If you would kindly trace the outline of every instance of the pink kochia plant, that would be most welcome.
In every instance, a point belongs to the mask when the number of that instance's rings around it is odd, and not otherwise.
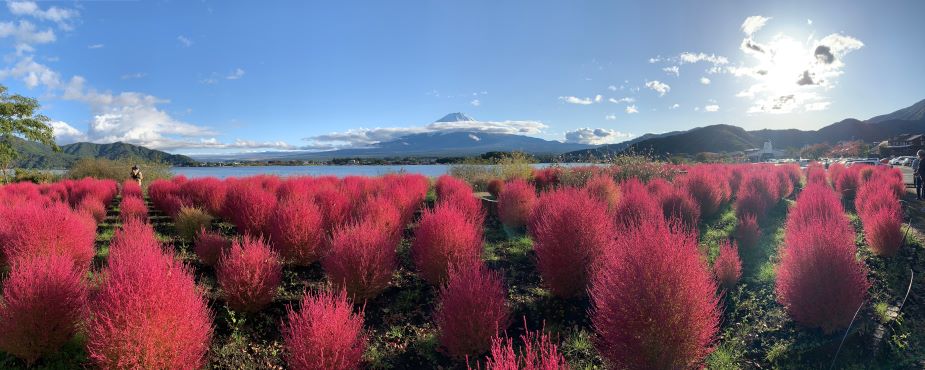
[[[626,230],[625,234],[615,240],[615,247],[603,256],[602,266],[597,271],[590,290],[593,305],[591,319],[597,335],[596,345],[600,354],[615,368],[644,369],[660,369],[691,368],[701,366],[705,357],[712,351],[711,345],[717,332],[720,314],[715,284],[708,266],[698,254],[696,235],[684,228],[671,228],[662,223],[652,222],[642,224],[640,228]]]
[[[789,213],[776,283],[777,299],[796,322],[809,327],[817,327],[828,333],[844,328],[849,324],[860,304],[864,301],[869,285],[866,266],[855,258],[855,232],[844,213],[837,195],[825,185],[813,184],[803,190]]]
[[[86,272],[95,253],[96,224],[89,215],[73,211],[65,204],[57,203],[46,206],[36,203],[28,203],[0,210],[0,255],[5,262],[11,264],[18,259],[54,255],[68,256],[73,262],[75,267]]]
[[[370,219],[365,222],[348,226],[335,232],[329,253],[322,261],[322,265],[328,276],[329,281],[336,287],[343,287],[353,300],[360,302],[374,297],[387,287],[396,268],[396,254],[397,242],[391,230],[378,226]]]
[[[231,248],[232,242],[219,233],[201,228],[196,235],[194,243],[194,252],[203,264],[210,266],[215,266],[218,262],[222,254]]]
[[[609,209],[614,209],[619,203],[621,195],[620,190],[611,176],[602,174],[592,177],[585,185],[585,189],[590,193],[592,197],[602,202],[607,205]]]
[[[144,222],[147,222],[148,218],[148,210],[146,205],[142,199],[134,196],[130,196],[128,197],[124,197],[120,205],[120,216],[123,222],[127,222],[130,220],[136,220]]]
[[[736,245],[727,241],[723,241],[719,247],[719,254],[713,265],[714,271],[717,281],[723,288],[730,289],[735,286],[741,276],[741,263]]]
[[[123,181],[121,194],[123,198],[132,197],[143,198],[143,192],[141,186],[139,186],[137,182],[130,180]]]
[[[107,369],[197,369],[204,365],[212,331],[212,317],[205,301],[197,288],[192,274],[188,267],[174,260],[173,256],[162,251],[150,226],[135,222],[131,227],[120,231],[114,237],[120,245],[111,249],[108,267],[104,272],[102,284],[91,305],[92,317],[88,325],[87,350],[96,367]]]
[[[675,221],[683,223],[683,225],[692,229],[696,229],[700,218],[700,210],[695,200],[682,189],[675,188],[660,198],[661,208],[666,221]]]
[[[499,275],[489,270],[478,261],[464,265],[459,265],[451,269],[448,281],[440,290],[438,307],[434,317],[440,332],[439,341],[450,355],[457,358],[479,355],[490,348],[492,338],[507,328],[509,321],[509,310],[506,297],[506,291]]]
[[[435,187],[438,205],[447,205],[452,206],[463,212],[473,222],[481,224],[484,218],[484,211],[481,206],[481,201],[474,195],[473,190],[465,181],[448,175],[443,175],[438,178]]]
[[[262,188],[256,179],[241,179],[228,186],[225,208],[232,222],[244,233],[254,235],[260,235],[266,233],[269,220],[272,213],[276,206],[277,200],[275,194]]]
[[[256,238],[245,236],[243,240],[233,242],[231,249],[222,254],[217,269],[217,280],[225,296],[228,306],[237,311],[250,312],[257,312],[271,303],[281,282],[281,267],[277,254],[271,250],[263,240]]]
[[[535,188],[523,180],[517,179],[504,185],[502,190],[498,197],[498,216],[503,225],[511,229],[517,230],[525,227],[528,221],[536,199]]]
[[[485,364],[485,370],[516,370],[520,369],[531,370],[567,370],[571,368],[556,345],[549,336],[541,331],[528,331],[520,337],[523,344],[523,351],[515,351],[512,338],[495,337],[492,341],[490,355]]]
[[[466,213],[452,206],[438,205],[433,211],[425,211],[415,232],[415,239],[412,244],[411,249],[412,258],[422,277],[432,284],[439,284],[446,280],[448,270],[453,266],[479,260],[482,248],[482,227],[471,220]]]
[[[594,262],[600,254],[610,246],[613,238],[613,225],[605,204],[592,198],[587,192],[572,188],[560,188],[543,194],[539,199],[531,218],[529,230],[533,238],[538,268],[544,283],[556,296],[566,298],[578,296],[584,293],[587,286]]]
[[[287,361],[290,368],[297,370],[332,369],[358,369],[368,340],[363,331],[363,311],[355,314],[344,290],[337,293],[323,291],[316,294],[306,294],[301,303],[301,310],[296,313],[291,306],[287,306],[287,317],[281,329],[287,352]]]
[[[0,350],[21,358],[30,366],[39,358],[55,352],[64,344],[74,336],[79,325],[88,315],[88,290],[82,273],[74,268],[72,261],[65,256],[53,255],[22,260],[14,265],[7,280],[3,283],[3,298],[0,303]]]
[[[738,219],[738,223],[734,233],[734,237],[738,245],[747,253],[753,252],[757,246],[761,236],[761,230],[757,222],[755,214],[746,214]]]
[[[323,216],[317,206],[309,200],[296,196],[282,201],[273,213],[268,224],[269,231],[274,249],[278,251],[283,259],[300,266],[307,266],[315,262],[321,257],[325,234],[323,228]]]

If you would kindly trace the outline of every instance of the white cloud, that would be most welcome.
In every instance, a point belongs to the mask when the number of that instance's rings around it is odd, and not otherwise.
[[[638,113],[638,110],[635,105],[629,105],[625,108],[625,112],[628,114],[633,114]]]
[[[146,74],[141,72],[137,72],[135,73],[125,74],[121,76],[121,79],[125,80],[134,79],[138,79],[143,78],[147,75]]]
[[[185,36],[181,35],[177,36],[177,39],[183,46],[188,47],[192,46],[194,42],[189,38]]]
[[[608,101],[615,104],[627,103],[631,103],[635,102],[635,99],[631,97],[622,97],[624,98],[617,99],[613,98],[609,98]]]
[[[481,105],[481,103],[479,99],[475,99],[469,102],[473,106],[477,107]]]
[[[20,54],[24,51],[32,51],[32,45],[50,43],[55,41],[56,37],[54,31],[49,28],[43,31],[38,30],[34,24],[25,20],[21,20],[17,22],[0,22],[0,38],[5,38],[10,37],[14,39],[18,53]]]
[[[719,111],[719,105],[713,104],[709,105],[706,105],[704,108],[705,111],[710,112],[715,112]]]
[[[104,44],[93,44],[88,46],[88,49],[99,49],[104,47]]]
[[[73,27],[70,22],[79,16],[79,12],[72,9],[61,8],[53,6],[43,11],[34,1],[9,1],[7,6],[11,13],[18,16],[30,16],[40,20],[55,22],[62,30],[71,30]]]
[[[809,103],[804,106],[807,111],[816,111],[827,110],[831,103],[832,102],[825,101],[821,102]]]
[[[614,114],[609,114],[605,116],[605,120],[616,120],[616,115]]]
[[[760,16],[749,16],[743,23],[741,27],[742,30],[745,34],[750,36],[765,26],[766,22],[772,18]]]
[[[670,75],[673,75],[677,77],[679,76],[679,66],[668,66],[670,67],[665,67],[661,69]]]
[[[711,81],[709,78],[705,77],[701,77],[699,81],[701,81],[699,82],[704,85],[708,85],[712,82]]]
[[[670,91],[670,86],[657,80],[648,81],[644,84],[648,88],[659,93],[659,96],[663,96]]]
[[[407,135],[432,132],[465,132],[511,134],[524,135],[538,134],[549,126],[537,121],[474,121],[434,122],[424,126],[360,128],[314,136],[305,138],[311,148],[327,147],[331,149],[340,148],[354,148],[369,147],[382,142],[394,140]]]
[[[680,105],[676,103],[672,105],[668,108],[671,110],[677,109],[681,106]]]
[[[595,145],[610,144],[624,141],[633,136],[632,134],[620,132],[615,130],[600,128],[580,128],[576,130],[566,132],[565,137],[565,143],[573,143]]]
[[[21,79],[29,89],[42,85],[51,89],[55,89],[61,86],[61,82],[60,75],[55,71],[42,64],[35,62],[31,56],[20,59],[16,64],[9,68],[0,70],[0,79],[4,79],[9,77]]]
[[[68,144],[80,141],[84,141],[88,139],[84,133],[63,121],[52,121],[49,123],[52,128],[57,144]]]
[[[599,94],[594,97],[594,102],[598,103],[602,101],[603,100],[603,96]]]
[[[590,98],[581,98],[573,96],[561,96],[560,95],[559,100],[565,101],[567,103],[581,105],[589,105],[593,103],[592,99]]]
[[[729,59],[723,56],[718,56],[714,54],[708,54],[701,52],[697,53],[687,52],[682,52],[678,58],[682,64],[692,64],[702,62],[706,62],[710,63],[714,65],[725,65],[729,63]]]
[[[245,71],[244,70],[240,68],[236,68],[233,72],[225,77],[225,79],[232,80],[236,80],[241,78],[245,75]]]
[[[608,90],[613,91],[617,91],[618,88],[614,85],[609,85],[607,88]]]
[[[812,25],[813,23],[812,19],[807,19],[807,25]]]

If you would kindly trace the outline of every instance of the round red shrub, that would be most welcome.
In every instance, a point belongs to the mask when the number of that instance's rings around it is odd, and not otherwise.
[[[482,226],[475,223],[462,211],[452,206],[444,205],[439,205],[431,211],[425,211],[415,231],[415,238],[411,246],[411,256],[422,277],[431,284],[438,284],[444,282],[447,276],[448,269],[454,265],[462,263],[469,263],[480,259],[482,248]]]
[[[135,220],[143,222],[147,222],[148,218],[148,210],[144,201],[140,198],[132,196],[122,198],[120,206],[120,217],[123,222],[127,222],[130,220]]]
[[[729,195],[728,181],[721,177],[720,171],[716,171],[714,166],[706,165],[698,165],[691,168],[687,175],[681,179],[681,184],[687,191],[697,202],[700,208],[700,212],[703,217],[710,217],[717,213]]]
[[[316,294],[312,293],[306,294],[301,303],[301,310],[297,312],[287,305],[287,317],[282,325],[281,330],[287,351],[287,362],[290,368],[297,370],[332,369],[358,369],[367,343],[367,338],[363,332],[363,312],[353,313],[352,306],[347,299],[346,293],[342,291],[337,294],[323,291]]]
[[[136,181],[130,180],[125,180],[122,185],[121,194],[123,198],[130,197],[134,197],[143,198],[143,191],[140,185]]]
[[[18,261],[13,267],[7,279],[3,284],[3,298],[0,304],[0,349],[22,359],[30,366],[42,357],[57,351],[74,336],[79,325],[88,314],[88,292],[82,272],[74,269],[72,261],[64,256],[52,255]]]
[[[853,166],[845,168],[836,172],[832,172],[832,166],[830,166],[830,172],[833,178],[833,182],[836,192],[849,201],[853,201],[860,183],[860,175],[859,173],[862,166]]]
[[[828,180],[826,176],[826,171],[822,164],[818,162],[812,162],[807,166],[806,171],[806,175],[807,185],[812,184],[828,185]]]
[[[650,195],[654,199],[659,199],[665,195],[673,191],[674,187],[671,183],[664,179],[660,178],[656,178],[649,181],[646,185],[646,187]]]
[[[540,196],[529,223],[529,231],[533,239],[538,269],[545,285],[557,296],[567,298],[584,294],[597,256],[610,246],[613,238],[613,224],[605,204],[594,199],[584,191],[572,188],[561,188],[544,193]]]
[[[275,193],[263,189],[257,179],[243,179],[232,183],[228,187],[226,197],[225,212],[231,220],[244,234],[259,235],[265,234],[269,221],[277,202]]]
[[[495,178],[489,181],[487,185],[487,190],[492,196],[497,198],[504,188],[504,180]]]
[[[596,332],[595,344],[599,352],[613,368],[658,369],[691,368],[701,366],[705,357],[712,351],[711,344],[717,334],[720,315],[715,283],[707,265],[699,255],[696,236],[684,229],[670,229],[662,223],[643,223],[640,228],[630,229],[616,240],[615,247],[603,256],[603,266],[597,271],[590,290],[593,305],[591,320]]]
[[[271,303],[276,296],[277,290],[281,282],[281,266],[277,255],[260,239],[245,236],[243,240],[233,242],[231,248],[222,254],[216,272],[218,283],[224,294],[228,306],[237,311],[250,312],[255,312],[259,311]]]
[[[95,198],[89,198],[89,197],[82,200],[79,204],[76,209],[78,212],[82,212],[90,216],[97,224],[102,222],[106,219],[107,213],[106,206],[99,200]]]
[[[210,177],[191,179],[184,183],[180,187],[184,195],[194,206],[199,207],[205,210],[210,214],[218,216],[223,214],[223,210],[227,188],[226,184],[220,180]]]
[[[591,196],[607,205],[609,209],[614,209],[619,203],[621,195],[618,187],[611,176],[607,175],[598,175],[593,177],[585,184],[585,188]]]
[[[777,299],[796,322],[808,327],[818,327],[828,334],[848,326],[857,309],[866,296],[869,285],[867,278],[867,268],[855,258],[854,231],[837,200],[831,208],[821,208],[827,203],[832,203],[831,199],[837,197],[832,191],[819,185],[812,185],[801,193],[789,214],[776,282]]]
[[[527,223],[536,201],[536,197],[535,188],[523,180],[517,179],[506,184],[497,199],[498,216],[502,224],[507,227],[514,230],[523,229]]]
[[[738,223],[734,232],[734,238],[739,246],[746,251],[755,251],[761,236],[761,230],[757,222],[756,216],[752,214],[746,214],[738,219]]]
[[[203,264],[210,266],[215,266],[218,262],[222,254],[231,248],[232,242],[219,233],[206,230],[204,227],[196,234],[194,245],[194,252]]]
[[[156,369],[195,369],[204,367],[212,330],[211,312],[196,286],[191,270],[157,248],[153,248],[143,239],[125,238],[123,246],[111,252],[108,268],[104,273],[104,279],[91,305],[92,317],[88,325],[87,352],[96,367],[107,369],[120,368]],[[138,232],[144,224],[136,223]],[[132,245],[141,241],[143,245]]]
[[[902,216],[900,207],[897,201],[891,206],[881,208],[875,211],[864,214],[861,218],[866,239],[872,252],[877,255],[884,256],[893,256],[897,253],[901,246],[903,241],[902,226]]]
[[[692,229],[696,229],[700,218],[700,211],[698,206],[694,199],[682,189],[673,189],[671,191],[660,198],[662,212],[666,221],[677,220],[687,227]]]
[[[351,200],[346,194],[333,187],[326,186],[319,189],[314,192],[314,200],[320,211],[323,218],[323,230],[329,235],[333,233],[335,229],[348,223],[352,205]]]
[[[613,213],[615,217],[615,226],[622,229],[635,228],[641,224],[647,222],[661,222],[664,218],[660,204],[656,202],[657,199],[653,198],[642,183],[634,178],[626,181],[621,185],[622,197],[620,202]]]
[[[558,167],[548,167],[540,169],[534,169],[533,172],[534,183],[538,189],[547,190],[552,188],[558,186],[562,170]]]
[[[465,213],[466,217],[476,223],[481,224],[484,219],[484,212],[481,205],[481,200],[475,196],[471,187],[464,181],[448,175],[443,175],[437,179],[436,186],[437,204],[446,205],[450,205]]]
[[[285,261],[301,266],[308,266],[321,258],[325,235],[323,227],[323,216],[317,206],[312,202],[302,197],[292,197],[279,203],[278,207],[274,210],[267,224],[273,247]]]
[[[723,241],[719,247],[719,254],[714,262],[713,269],[718,283],[724,288],[729,289],[735,286],[741,276],[741,262],[736,244]]]
[[[485,364],[485,370],[515,370],[519,369],[540,370],[568,370],[572,368],[565,359],[555,343],[551,340],[549,336],[541,331],[528,331],[520,337],[524,347],[519,351],[515,351],[512,339],[497,337],[493,338],[489,357]]]
[[[452,267],[446,284],[440,288],[437,309],[435,313],[435,321],[440,332],[439,341],[449,355],[458,358],[482,354],[490,348],[492,338],[507,328],[509,321],[509,309],[506,297],[506,290],[498,274],[490,271],[479,262]]]
[[[336,231],[331,243],[331,249],[322,261],[322,266],[328,276],[328,280],[336,287],[343,287],[353,300],[360,302],[373,298],[388,287],[392,276],[397,266],[396,254],[397,242],[391,231],[368,220],[365,222],[351,225]]]
[[[46,207],[37,203],[28,203],[6,209],[0,216],[0,224],[6,224],[0,230],[0,254],[7,263],[11,264],[20,258],[60,255],[69,257],[73,262],[75,267],[82,271],[86,271],[95,254],[96,225],[93,219],[85,214],[73,211],[65,204],[55,203]]]
[[[374,227],[379,229],[397,245],[400,241],[404,227],[403,219],[399,209],[392,200],[384,196],[376,196],[367,199],[356,208],[355,223],[364,223],[369,227]]]

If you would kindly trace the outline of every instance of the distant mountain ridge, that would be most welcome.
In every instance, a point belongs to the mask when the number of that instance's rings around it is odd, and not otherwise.
[[[63,145],[60,152],[54,152],[49,146],[21,139],[17,137],[11,137],[14,148],[19,155],[14,166],[24,168],[60,169],[67,168],[81,158],[99,158],[114,159],[135,158],[143,160],[164,162],[174,166],[188,166],[197,162],[186,155],[172,154],[136,145],[120,142],[105,144],[100,144],[84,142]]]
[[[793,148],[801,148],[807,145],[822,143],[835,144],[842,141],[859,140],[870,142],[882,141],[904,133],[925,133],[925,99],[909,107],[863,121],[851,118],[840,121],[816,130],[806,130],[790,129],[776,130],[768,129],[748,131],[736,126],[728,125],[713,125],[680,132],[676,131],[658,135],[646,134],[633,141],[607,145],[591,149],[565,153],[562,159],[569,160],[581,160],[613,156],[629,150],[659,155],[676,154],[694,154],[702,152],[733,152],[760,147],[765,141],[771,141],[776,149]]]

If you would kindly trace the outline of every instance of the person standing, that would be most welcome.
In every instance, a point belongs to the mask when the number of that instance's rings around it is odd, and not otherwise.
[[[140,187],[142,185],[143,175],[138,166],[137,165],[133,165],[130,175],[133,180],[137,182]]]
[[[925,171],[922,171],[922,167],[925,162],[925,150],[918,150],[915,157],[912,162],[913,176],[914,185],[916,189],[916,199],[921,201],[922,197],[922,185],[923,187],[922,179],[922,175],[925,174]]]

